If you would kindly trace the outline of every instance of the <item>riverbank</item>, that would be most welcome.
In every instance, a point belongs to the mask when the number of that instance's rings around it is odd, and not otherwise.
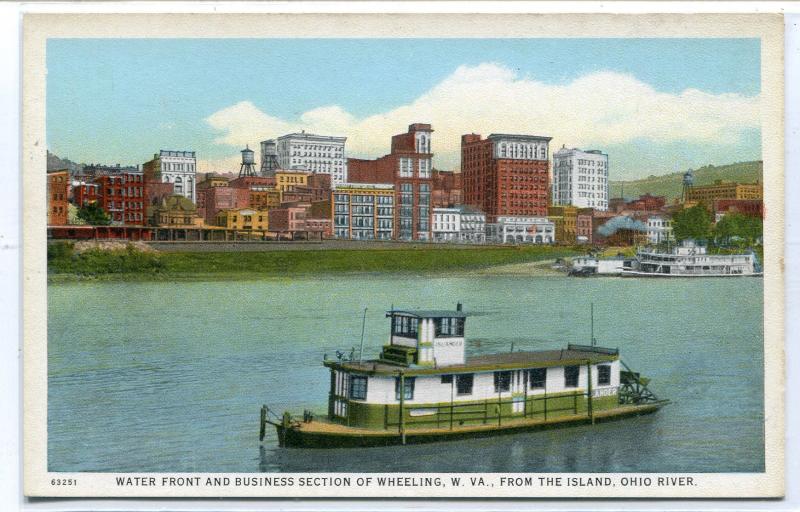
[[[378,249],[265,251],[251,252],[172,252],[142,251],[131,245],[78,251],[71,244],[53,244],[48,247],[48,282],[63,282],[89,280],[128,280],[132,281],[179,280],[255,279],[307,275],[381,273],[414,274],[473,272],[483,272],[497,268],[500,273],[516,265],[529,265],[537,263],[546,267],[555,259],[573,255],[578,252],[569,248],[545,246],[474,247],[453,247],[448,250],[421,245],[407,248]],[[523,271],[516,267],[515,273]]]

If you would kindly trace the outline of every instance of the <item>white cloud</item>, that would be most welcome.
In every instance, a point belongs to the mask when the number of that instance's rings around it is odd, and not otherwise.
[[[213,113],[205,121],[221,134],[214,142],[235,147],[254,146],[261,140],[304,129],[308,132],[348,136],[347,151],[349,156],[374,157],[388,153],[391,135],[403,132],[413,122],[432,123],[434,130],[433,148],[436,155],[434,165],[446,169],[458,168],[461,135],[467,133],[516,133],[552,136],[554,146],[601,147],[643,138],[658,144],[680,141],[714,145],[728,145],[740,143],[744,132],[760,125],[759,97],[747,97],[736,94],[711,94],[690,88],[678,94],[660,92],[630,75],[613,72],[597,72],[582,76],[569,83],[554,86],[520,75],[507,67],[492,62],[474,66],[461,66],[441,82],[409,104],[363,118],[357,118],[337,105],[323,106],[304,113],[296,120],[281,119],[262,111],[247,100]],[[206,162],[208,168],[237,166],[238,152],[229,159]]]

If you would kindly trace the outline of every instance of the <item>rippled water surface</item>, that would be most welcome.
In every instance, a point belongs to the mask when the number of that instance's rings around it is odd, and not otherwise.
[[[48,297],[49,371],[48,406],[48,462],[50,471],[169,472],[335,471],[578,472],[756,472],[764,470],[762,281],[758,278],[677,280],[577,279],[562,277],[348,277],[241,282],[105,283],[50,285]],[[368,307],[365,354],[377,355],[389,332],[383,311],[391,307],[452,307],[460,299],[467,310],[487,313],[467,320],[471,353],[491,353],[515,347],[525,349],[560,348],[568,343],[589,341],[589,303],[595,302],[595,333],[601,345],[619,347],[626,363],[653,379],[651,389],[674,403],[653,415],[611,423],[500,437],[402,447],[337,450],[279,449],[273,431],[262,446],[258,443],[258,414],[262,402],[279,409],[326,411],[329,374],[321,365],[323,354],[358,346],[363,308]]]

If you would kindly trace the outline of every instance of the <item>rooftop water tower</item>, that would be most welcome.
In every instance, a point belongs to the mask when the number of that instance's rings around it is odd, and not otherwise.
[[[239,173],[239,177],[252,176],[256,176],[257,174],[255,167],[254,158],[254,151],[249,149],[249,144],[245,150],[241,150],[242,156],[242,162]]]
[[[260,171],[262,176],[269,176],[273,175],[274,171],[280,168],[277,156],[277,142],[273,139],[261,141],[261,166]]]

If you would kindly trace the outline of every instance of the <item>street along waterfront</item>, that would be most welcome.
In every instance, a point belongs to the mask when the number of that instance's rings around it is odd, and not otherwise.
[[[50,284],[48,296],[49,373],[48,418],[48,466],[51,471],[205,471],[411,471],[559,472],[563,471],[756,472],[764,470],[762,280],[573,280],[563,277],[477,276],[350,276],[248,281]],[[511,349],[536,350],[564,344],[589,342],[589,304],[595,301],[595,333],[600,345],[620,348],[628,363],[652,377],[655,391],[675,402],[657,414],[620,422],[517,435],[415,446],[326,451],[277,448],[277,442],[258,443],[257,412],[264,400],[277,409],[326,411],[329,374],[320,364],[323,354],[358,349],[363,307],[368,306],[364,352],[378,352],[388,335],[383,305],[428,308],[451,306],[456,298],[473,310],[488,313],[470,327],[470,350],[477,355]]]

